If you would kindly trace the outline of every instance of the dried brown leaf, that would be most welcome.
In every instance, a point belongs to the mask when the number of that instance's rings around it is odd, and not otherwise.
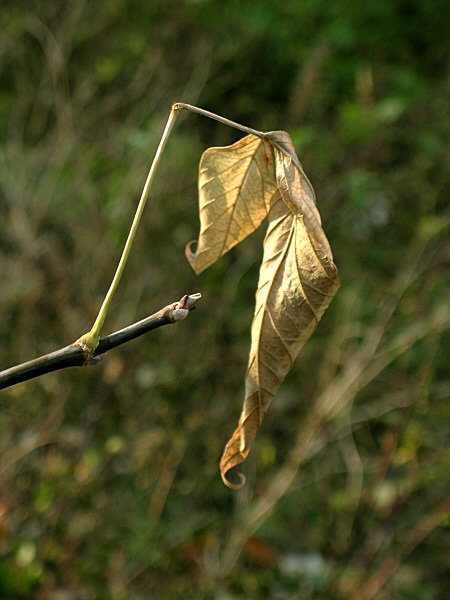
[[[312,186],[308,179],[296,154],[295,148],[289,135],[283,131],[277,131],[266,134],[268,138],[272,142],[276,159],[276,175],[277,185],[285,203],[295,215],[303,217],[308,232],[314,232],[317,239],[331,260],[333,258],[330,246],[323,230],[320,215],[316,205],[316,197]]]
[[[252,340],[246,379],[245,400],[238,427],[225,448],[220,465],[222,479],[229,487],[238,488],[246,480],[239,472],[240,484],[230,483],[226,476],[229,470],[245,460],[275,393],[289,371],[302,346],[311,335],[338,288],[339,282],[330,247],[322,228],[313,190],[296,155],[291,139],[285,131],[265,134],[264,140],[251,134],[227,148],[212,148],[206,151],[201,159],[199,178],[200,234],[196,253],[186,250],[187,257],[197,274],[201,272],[256,229],[268,214],[268,228],[264,243],[264,253],[256,297],[256,305],[251,334]],[[275,155],[276,181],[272,151]]]
[[[245,460],[274,394],[289,371],[302,346],[311,335],[339,287],[339,281],[329,245],[321,226],[320,216],[315,205],[315,198],[313,190],[303,171],[289,137],[285,132],[276,132],[268,135],[274,143],[277,183],[281,194],[270,209],[268,229],[264,243],[264,253],[256,297],[255,313],[252,328],[252,340],[246,379],[245,400],[238,427],[226,447],[220,463],[221,476],[227,485],[234,488],[240,487],[245,480],[240,473],[241,484],[231,484],[226,477],[228,471]]]
[[[255,230],[265,218],[270,208],[271,200],[276,190],[274,178],[274,162],[271,144],[254,135],[248,135],[231,146],[207,149],[201,158],[199,170],[199,191],[200,235],[195,253],[191,251],[191,243],[186,250],[187,257],[196,274],[200,273]]]

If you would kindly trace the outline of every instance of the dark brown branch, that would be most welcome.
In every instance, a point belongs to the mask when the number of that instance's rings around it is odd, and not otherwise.
[[[189,296],[184,296],[179,302],[166,306],[158,312],[121,330],[101,338],[99,343],[91,358],[88,353],[75,343],[46,355],[10,368],[0,372],[0,390],[50,372],[73,366],[82,366],[88,364],[97,364],[108,351],[159,327],[182,320],[195,308],[195,304],[202,295],[194,294]]]

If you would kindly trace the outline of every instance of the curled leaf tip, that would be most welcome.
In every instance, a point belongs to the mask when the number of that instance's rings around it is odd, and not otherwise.
[[[242,472],[238,472],[237,474],[241,482],[237,483],[233,483],[228,480],[226,476],[227,471],[221,471],[221,475],[223,483],[228,487],[231,489],[237,490],[241,488],[242,488],[246,481],[246,479]]]
[[[192,250],[192,245],[194,244],[198,244],[198,240],[191,240],[190,242],[186,244],[185,251],[185,255],[191,266],[196,273],[198,275],[201,271],[196,268],[195,259],[195,251]]]
[[[241,483],[233,483],[228,480],[227,474],[230,470],[244,462],[248,456],[249,448],[242,444],[243,439],[241,429],[242,425],[241,423],[226,446],[220,462],[220,471],[223,482],[232,489],[239,489],[245,484],[246,478],[241,472],[237,473]]]

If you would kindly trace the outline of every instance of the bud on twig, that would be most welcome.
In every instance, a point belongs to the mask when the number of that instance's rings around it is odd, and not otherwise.
[[[201,298],[201,293],[196,293],[191,295],[186,295],[181,298],[180,301],[174,304],[169,312],[169,317],[171,321],[176,322],[185,319],[188,315],[190,311],[195,309],[197,301]]]

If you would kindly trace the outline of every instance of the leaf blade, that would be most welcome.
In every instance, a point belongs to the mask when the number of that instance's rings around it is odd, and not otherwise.
[[[252,325],[252,340],[246,378],[245,399],[238,426],[225,448],[220,464],[220,473],[225,484],[233,488],[241,487],[244,482],[243,475],[239,472],[240,484],[233,484],[227,478],[228,471],[245,460],[275,393],[289,371],[302,346],[311,335],[339,287],[337,271],[332,259],[331,249],[321,226],[320,216],[316,207],[314,192],[296,156],[292,157],[293,147],[287,132],[275,132],[267,136],[274,141],[274,147],[279,195],[271,207],[256,298],[255,314]]]
[[[211,148],[207,149],[200,160],[199,174],[200,233],[196,251],[192,252],[190,243],[186,249],[186,255],[194,271],[199,274],[255,230],[261,223],[268,213],[276,187],[273,176],[274,164],[271,146],[268,142],[252,134],[227,147]]]
[[[323,230],[320,214],[316,205],[316,199],[314,190],[296,154],[294,145],[288,133],[284,131],[277,131],[266,134],[267,139],[273,144],[275,157],[277,186],[284,201],[294,214],[303,216],[308,230],[313,230],[332,261],[333,258],[331,248]]]

